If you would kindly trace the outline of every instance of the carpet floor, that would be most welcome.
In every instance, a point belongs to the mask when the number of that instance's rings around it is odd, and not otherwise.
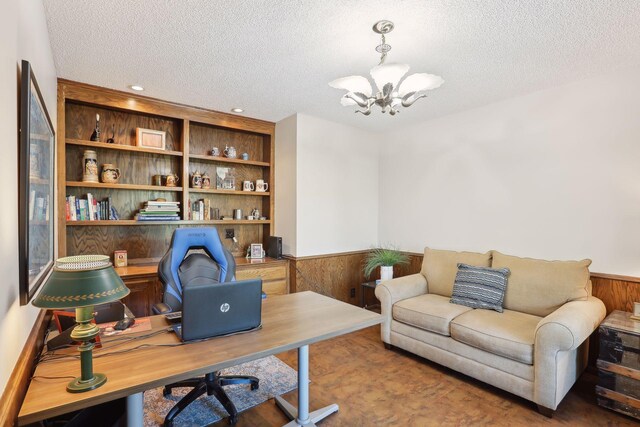
[[[219,375],[252,375],[260,379],[260,388],[251,392],[249,385],[231,385],[224,388],[239,412],[246,410],[270,399],[277,395],[281,395],[297,388],[297,372],[279,359],[273,356],[264,358],[223,370]],[[204,395],[194,402],[174,419],[174,426],[179,427],[206,426],[228,416],[227,412],[215,397]],[[173,390],[172,395],[164,397],[162,393],[163,387],[147,391],[144,395],[144,419],[145,427],[161,426],[168,411],[191,389],[185,388],[177,388]]]

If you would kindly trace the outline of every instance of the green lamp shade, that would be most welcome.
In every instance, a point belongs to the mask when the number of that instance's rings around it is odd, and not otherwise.
[[[96,264],[90,269],[67,269],[56,266],[33,303],[37,307],[51,309],[57,309],[85,307],[116,301],[128,295],[129,290],[109,262],[108,257],[104,257],[107,261]],[[68,259],[81,257],[68,257]]]

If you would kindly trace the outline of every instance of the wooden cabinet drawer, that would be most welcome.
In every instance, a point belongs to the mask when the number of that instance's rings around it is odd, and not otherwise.
[[[263,291],[268,295],[282,295],[288,293],[287,282],[286,280],[277,280],[275,281],[271,281],[263,282]]]
[[[236,280],[245,280],[253,278],[261,278],[263,281],[263,290],[266,294],[271,295],[284,294],[288,293],[288,266],[286,262],[281,262],[262,265],[258,264],[252,264],[238,266],[236,270]]]
[[[287,275],[287,270],[285,265],[277,265],[279,266],[259,267],[255,266],[245,267],[240,268],[236,270],[236,280],[244,280],[252,278],[262,278],[263,281],[286,279]]]

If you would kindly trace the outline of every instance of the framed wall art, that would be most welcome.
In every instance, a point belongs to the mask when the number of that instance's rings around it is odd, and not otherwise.
[[[26,305],[35,294],[53,267],[54,257],[54,163],[55,133],[32,68],[29,62],[23,60],[21,69],[19,159],[19,238],[20,300],[21,305]]]
[[[165,150],[166,135],[166,131],[151,130],[153,129],[136,128],[136,143],[138,147],[151,148],[161,150]]]

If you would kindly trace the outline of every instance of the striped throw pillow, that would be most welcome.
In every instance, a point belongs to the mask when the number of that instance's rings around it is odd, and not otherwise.
[[[510,271],[508,268],[495,269],[484,267],[478,267],[459,263],[458,269],[454,283],[452,297],[450,302],[474,308],[487,309],[503,312],[503,304]]]

